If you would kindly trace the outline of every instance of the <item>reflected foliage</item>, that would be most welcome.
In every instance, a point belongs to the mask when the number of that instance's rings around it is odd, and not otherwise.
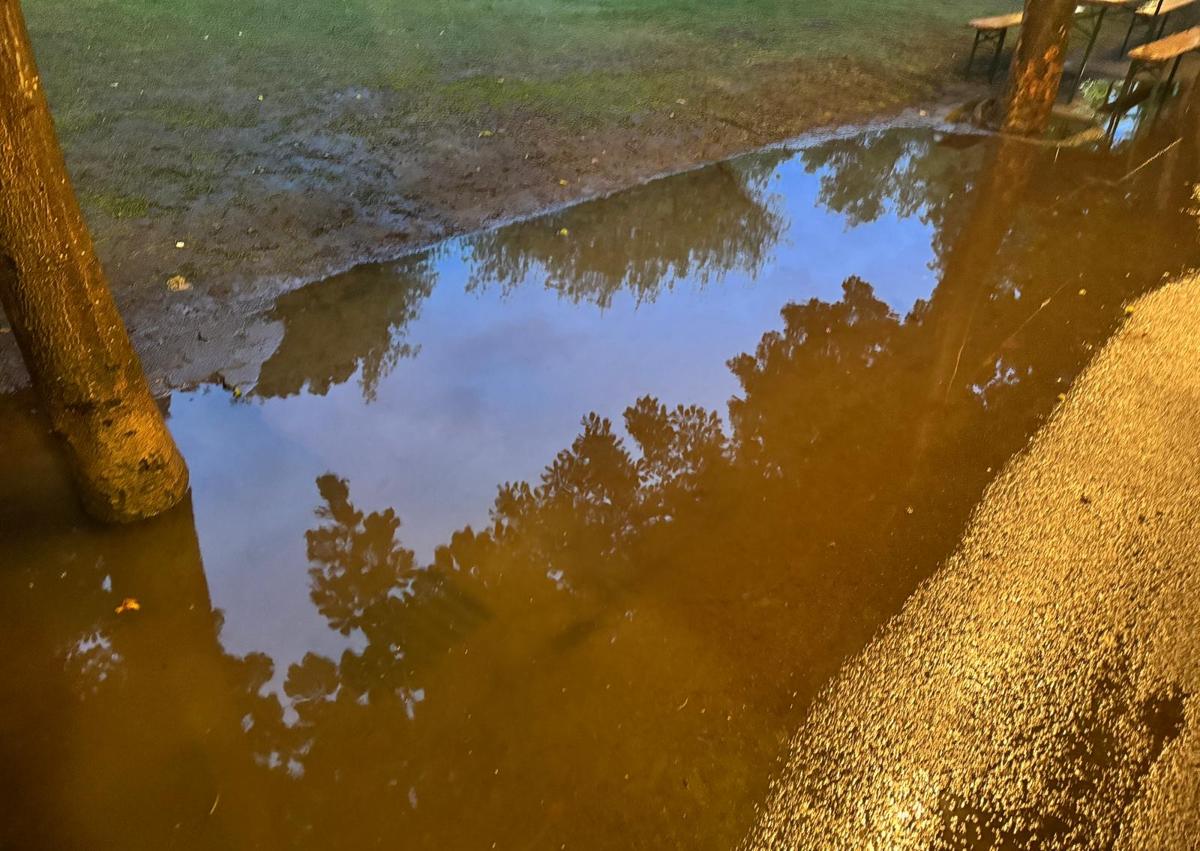
[[[606,307],[623,288],[639,301],[652,300],[682,279],[701,285],[735,271],[754,276],[781,235],[785,221],[773,207],[766,184],[784,153],[758,155],[735,164],[724,163],[648,183],[610,197],[587,202],[533,222],[512,225],[464,240],[471,267],[467,288],[475,291],[498,285],[506,293],[539,276],[564,298]],[[403,359],[418,352],[405,333],[436,283],[439,252],[428,252],[392,263],[362,266],[280,297],[269,317],[283,323],[284,339],[261,368],[255,392],[264,397],[284,397],[306,391],[320,396],[357,375],[365,400],[374,400],[381,380]]]
[[[391,263],[360,267],[281,296],[269,317],[282,323],[284,336],[275,352],[262,364],[255,393],[268,397],[285,397],[305,391],[324,396],[331,387],[344,383],[357,374],[364,399],[373,401],[380,383],[402,358],[414,356],[417,348],[404,337],[407,326],[418,317],[420,309],[436,282],[436,253],[429,252]]]
[[[825,200],[864,219],[891,207],[921,212],[940,224],[941,283],[928,301],[899,317],[857,276],[843,281],[841,300],[788,304],[754,349],[729,361],[740,388],[725,417],[696,406],[668,407],[650,396],[634,400],[618,424],[595,412],[535,481],[503,484],[483,528],[463,527],[423,565],[405,545],[395,509],[365,510],[352,500],[351,483],[331,473],[317,479],[315,519],[305,538],[311,601],[349,646],[337,659],[311,653],[287,669],[278,700],[270,659],[227,657],[215,642],[221,619],[204,597],[175,609],[174,634],[146,633],[138,644],[108,612],[121,588],[101,593],[102,568],[66,571],[88,616],[35,618],[60,606],[60,598],[20,596],[28,576],[5,573],[11,622],[40,636],[31,654],[57,673],[49,686],[10,651],[2,681],[26,676],[43,685],[31,705],[83,707],[93,736],[133,736],[142,708],[212,699],[206,723],[227,733],[222,745],[185,743],[205,759],[214,747],[219,766],[136,762],[144,777],[191,777],[197,789],[161,793],[162,818],[145,825],[146,847],[169,846],[170,822],[207,813],[215,791],[209,768],[256,804],[254,811],[217,809],[228,837],[249,835],[265,823],[270,839],[244,848],[596,846],[597,838],[628,837],[652,848],[734,848],[749,825],[781,743],[814,696],[954,548],[985,486],[1034,431],[1122,317],[1122,303],[1197,258],[1194,219],[1177,213],[1191,188],[1110,187],[1128,168],[1119,158],[1066,150],[1016,158],[979,154],[983,175],[952,163],[956,149],[912,136],[879,134],[812,153],[831,174],[859,175],[860,190]],[[651,270],[688,269],[738,243],[681,183],[680,214],[706,217],[699,248],[669,247],[639,254],[642,236],[628,222],[595,220],[599,232],[630,240],[633,272],[588,259],[588,240],[557,269],[568,295],[604,303],[620,285],[651,297]],[[5,754],[48,789],[58,788],[38,762],[64,763],[58,741],[4,738]],[[540,236],[504,237],[488,253],[496,280],[525,279]],[[995,187],[1019,172],[1026,191],[999,215],[949,191],[961,169],[964,184]],[[129,819],[99,766],[119,757],[101,747],[83,778],[96,781],[84,798]],[[1111,704],[1098,704],[1097,736],[1132,711],[1116,674]],[[165,641],[205,674],[187,687],[181,673],[162,677]],[[990,820],[990,803],[964,799],[945,805]],[[62,804],[26,796],[13,799],[44,815]],[[184,568],[189,576],[200,571],[193,532]],[[150,794],[131,784],[123,800],[143,802]],[[1179,715],[1170,695],[1157,715]],[[890,175],[882,188],[861,175]],[[141,677],[140,692],[120,684]]]
[[[464,528],[421,570],[397,541],[398,520],[351,509],[344,482],[322,480],[324,525],[309,536],[314,598],[340,630],[382,598],[395,622],[444,615],[418,615],[422,597],[409,589],[414,576],[453,576],[489,614],[460,630],[440,621],[460,644],[421,673],[421,707],[398,703],[387,720],[372,700],[347,700],[335,726],[305,715],[313,748],[293,758],[306,767],[323,738],[345,747],[345,730],[405,726],[406,756],[388,764],[419,804],[402,812],[411,834],[454,845],[527,837],[533,824],[567,844],[621,832],[624,816],[639,812],[638,834],[665,848],[697,845],[684,819],[656,819],[649,808],[700,817],[714,800],[752,802],[761,788],[756,767],[769,764],[775,745],[725,721],[752,704],[765,725],[785,724],[953,547],[985,485],[1039,423],[1120,317],[1119,303],[1158,278],[1131,277],[1152,255],[1133,248],[1117,267],[1097,247],[1116,232],[1136,231],[1146,208],[1138,198],[1115,200],[1098,189],[1072,205],[1046,209],[1041,194],[1066,192],[1046,158],[995,156],[978,186],[1030,185],[1038,191],[1001,217],[988,210],[946,211],[972,245],[945,244],[943,281],[932,297],[901,318],[861,278],[847,278],[840,301],[787,304],[779,330],[766,332],[755,350],[729,361],[742,390],[730,403],[728,431],[716,412],[640,398],[624,412],[623,429],[596,413],[584,417],[578,438],[551,461],[537,481],[503,484],[485,529]],[[1081,237],[1051,253],[1055,262],[1088,279],[1089,298],[1064,298],[1062,276],[1046,274],[1048,247],[1039,229]],[[748,816],[738,809],[723,826],[706,821],[705,843],[733,845]],[[326,754],[320,777],[365,775],[349,757]],[[430,778],[434,766],[483,772],[471,782],[445,785]],[[363,654],[394,655],[398,642],[372,627]],[[329,695],[347,666],[324,662],[312,674]],[[883,152],[862,149],[878,163],[914,155],[912,146],[888,144]],[[514,793],[492,797],[486,777],[498,765]],[[555,755],[583,746],[592,756],[563,768]],[[331,552],[339,565],[370,565],[379,580],[361,578],[361,569],[328,571]],[[627,780],[609,784],[609,759],[631,767]],[[1083,226],[1096,205],[1106,205],[1105,227]],[[316,823],[338,821],[313,792]],[[1156,269],[1187,261],[1186,252],[1154,259]],[[664,752],[683,755],[676,768],[655,762]],[[452,818],[467,807],[486,828]],[[705,714],[684,712],[700,693]],[[884,194],[880,204],[918,204]],[[839,168],[858,168],[842,151]],[[375,528],[370,547],[355,541]]]
[[[467,243],[472,267],[469,287],[476,289],[497,285],[508,291],[542,275],[548,287],[569,300],[607,306],[618,292],[626,288],[637,301],[650,301],[682,279],[701,285],[735,271],[754,276],[778,240],[785,222],[774,208],[766,184],[783,152],[715,165],[648,183],[603,199],[587,202],[550,216],[479,235]]]
[[[807,172],[820,175],[821,202],[830,209],[846,216],[851,226],[874,221],[886,213],[901,217],[919,216],[922,221],[943,224],[949,211],[963,208],[962,200],[978,171],[987,147],[983,136],[931,133],[925,129],[893,129],[828,140],[802,149],[798,154]]]
[[[317,488],[325,503],[315,511],[323,523],[306,533],[312,601],[333,629],[347,636],[357,632],[366,639],[367,649],[362,653],[346,652],[340,665],[358,671],[359,683],[348,691],[355,699],[386,684],[390,689],[400,681],[389,672],[393,662],[404,669],[402,679],[407,680],[420,656],[449,645],[476,622],[486,617],[486,609],[462,589],[451,572],[419,566],[412,551],[403,547],[396,537],[401,524],[393,509],[365,514],[350,502],[348,483],[328,473],[317,480]],[[421,621],[421,611],[439,610],[437,625]],[[311,680],[310,672],[293,669],[287,678],[289,694],[293,686],[293,674]],[[330,670],[331,663],[314,660],[315,670]]]

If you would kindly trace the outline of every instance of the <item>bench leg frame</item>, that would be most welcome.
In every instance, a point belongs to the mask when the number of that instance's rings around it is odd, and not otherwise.
[[[979,46],[983,44],[995,43],[995,49],[989,67],[988,78],[989,82],[993,81],[998,68],[1001,56],[1006,40],[1007,28],[993,30],[976,30],[972,48],[968,60],[965,71],[965,76],[969,78],[972,70]]]
[[[1103,6],[1095,10],[1081,15],[1073,22],[1080,31],[1088,36],[1088,41],[1079,68],[1075,82],[1068,95],[1068,103],[1073,100],[1083,81],[1087,65],[1093,51],[1108,8]]]

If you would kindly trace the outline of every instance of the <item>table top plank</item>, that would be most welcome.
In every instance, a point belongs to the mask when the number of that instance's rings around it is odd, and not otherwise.
[[[1136,8],[1135,12],[1137,15],[1153,17],[1159,15],[1164,15],[1190,5],[1197,1],[1195,0],[1161,0],[1161,7],[1160,0],[1148,0]]]
[[[977,18],[970,21],[968,25],[973,28],[980,30],[998,30],[1020,25],[1023,18],[1023,12],[1015,12],[1009,14],[987,17]]]
[[[1192,51],[1200,49],[1200,25],[1132,49],[1128,54],[1131,59],[1146,62],[1161,62],[1170,60]]]

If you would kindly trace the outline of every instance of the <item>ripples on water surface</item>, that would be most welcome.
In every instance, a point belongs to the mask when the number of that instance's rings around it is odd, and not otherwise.
[[[999,217],[974,197],[994,164],[992,141],[923,127],[879,130],[751,156],[659,181],[537,220],[450,242],[423,255],[353,271],[282,296],[272,314],[281,342],[242,396],[213,386],[171,396],[169,422],[193,470],[192,504],[141,528],[99,529],[79,517],[43,428],[20,395],[4,402],[5,475],[0,479],[0,755],[6,778],[0,846],[27,848],[730,848],[747,832],[786,742],[817,691],[951,551],[985,486],[1034,431],[1121,317],[1123,302],[1197,261],[1190,176],[1199,173],[1193,151],[1181,144],[1130,180],[1117,181],[1157,149],[1154,134],[1109,152],[1031,148],[1022,154],[1029,188]],[[141,610],[115,614],[129,596]]]

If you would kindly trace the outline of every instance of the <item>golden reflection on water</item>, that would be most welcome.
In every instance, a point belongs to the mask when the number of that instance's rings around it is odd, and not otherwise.
[[[539,480],[501,485],[486,525],[458,530],[426,564],[407,546],[398,512],[360,506],[353,482],[332,469],[287,499],[313,513],[304,540],[309,598],[327,625],[349,641],[341,656],[310,652],[282,671],[265,654],[234,655],[221,644],[222,611],[212,608],[190,506],[136,529],[97,529],[76,514],[40,423],[11,398],[0,421],[9,458],[0,485],[0,746],[5,778],[0,846],[26,848],[732,848],[747,831],[786,741],[815,695],[953,549],[984,488],[1038,426],[1121,317],[1122,302],[1197,259],[1185,181],[1135,180],[1113,192],[1133,153],[1004,148],[920,129],[885,131],[817,143],[794,154],[822,178],[822,203],[854,222],[892,210],[932,222],[941,284],[907,316],[897,316],[863,278],[845,279],[840,300],[788,304],[753,352],[728,354],[739,388],[725,418],[696,406],[669,407],[652,396],[631,400],[621,423],[590,414],[570,447],[549,446]],[[670,284],[737,266],[750,271],[780,231],[779,212],[755,192],[784,154],[718,167],[471,240],[475,287],[523,285],[533,268],[569,300],[602,306],[624,286],[643,298],[670,299]],[[403,331],[437,283],[421,259],[361,271],[284,296],[277,307],[285,338],[258,378],[260,396],[317,396],[358,375],[366,404],[412,344]],[[993,206],[972,201],[995,190],[1018,160],[1025,187]],[[915,818],[901,789],[896,818]],[[346,445],[345,453],[370,456],[372,445]],[[124,598],[138,599],[138,611],[116,612]],[[1165,160],[1183,175],[1191,159]]]

